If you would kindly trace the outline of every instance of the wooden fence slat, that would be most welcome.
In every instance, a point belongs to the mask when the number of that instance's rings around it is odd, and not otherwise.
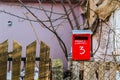
[[[98,80],[105,80],[105,75],[106,63],[104,62],[99,62],[98,69]]]
[[[86,80],[94,80],[95,79],[94,74],[95,76],[95,64],[97,63],[93,62],[84,62],[84,75],[83,79]]]
[[[49,59],[50,53],[50,47],[43,42],[41,40],[40,49],[40,61],[49,61],[50,57]]]
[[[13,46],[12,59],[12,80],[20,80],[20,73],[21,59],[22,47],[15,41],[13,42]]]
[[[39,71],[40,69],[39,76],[39,80],[50,80],[50,75],[49,64],[51,63],[47,62],[41,62],[40,65],[42,66],[39,66]]]
[[[40,56],[39,69],[39,80],[50,80],[50,67],[49,69],[50,65],[50,60],[49,56],[50,54],[50,50],[49,45],[48,47],[45,43],[41,42],[40,47]]]
[[[109,80],[116,80],[116,69],[117,65],[116,67],[115,63],[111,62],[110,65],[110,69]]]
[[[36,51],[36,41],[34,41],[34,42],[27,46],[26,55],[26,61],[25,74],[25,80],[34,80],[34,73],[35,69],[34,71],[35,67],[35,63]]]
[[[6,41],[0,44],[0,80],[7,80],[7,66],[8,52],[8,41]]]

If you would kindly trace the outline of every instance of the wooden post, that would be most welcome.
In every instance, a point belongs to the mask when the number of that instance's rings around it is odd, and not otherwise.
[[[6,41],[0,44],[0,80],[7,80],[7,66],[8,52],[8,41]]]
[[[20,78],[20,72],[21,58],[22,48],[15,40],[13,43],[13,52],[11,52],[12,54],[12,60],[13,58],[12,63],[12,80],[19,80]]]
[[[41,47],[40,50],[40,56],[39,69],[39,80],[50,80],[50,71],[49,68],[50,70],[49,66],[50,62],[49,63],[50,59],[49,57],[50,53],[50,49],[49,46],[48,46],[43,42],[41,42],[40,47]]]
[[[36,51],[36,41],[34,41],[34,42],[27,46],[26,55],[26,61],[25,74],[25,80],[34,80],[34,73],[35,69],[34,71],[35,67],[35,63]]]
[[[95,64],[97,63],[93,62],[84,62],[84,75],[83,80],[94,80],[95,79],[94,75],[95,77]]]
[[[105,80],[105,73],[106,63],[104,62],[99,62],[98,69],[98,80]]]

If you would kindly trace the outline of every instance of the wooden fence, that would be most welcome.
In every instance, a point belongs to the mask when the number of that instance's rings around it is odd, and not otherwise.
[[[52,63],[50,57],[50,47],[48,46],[43,42],[41,42],[40,47],[40,57],[38,58],[36,58],[36,41],[32,42],[31,44],[26,47],[26,58],[24,60],[21,58],[22,52],[22,46],[15,41],[13,41],[13,50],[12,52],[8,52],[8,41],[6,41],[0,44],[0,80],[7,80],[7,68],[8,68],[7,64],[8,60],[11,61],[12,61],[12,79],[10,80],[20,80],[21,65],[21,61],[24,61],[25,65],[25,73],[24,80],[34,80],[35,66],[36,60],[38,60],[39,65],[38,70],[39,68],[39,72],[38,79],[36,80],[63,80],[63,65],[61,60],[52,60]],[[72,73],[70,77],[71,77],[70,80],[116,80],[116,76],[117,64],[112,62],[93,62],[85,61],[87,62],[79,61],[71,61],[71,67],[70,69]]]
[[[72,69],[72,79],[71,80],[119,80],[120,78],[120,77],[119,75],[119,79],[116,79],[116,74],[117,68],[118,68],[116,63],[110,62],[91,62],[87,61],[89,62],[86,61],[82,62],[84,61],[78,62],[80,61],[72,61],[72,67],[71,65]]]
[[[8,41],[6,41],[0,44],[0,80],[7,80],[7,64],[8,60],[12,60],[12,79],[10,80],[20,80],[21,64],[22,59],[21,58],[22,52],[22,48],[20,44],[17,43],[19,42],[13,41],[13,50],[12,52],[8,52]],[[50,53],[50,49],[49,46],[48,46],[43,42],[41,42],[40,47],[41,45],[40,52],[40,57],[38,58],[39,64],[39,75],[38,80],[50,80],[50,76],[51,72],[50,67],[51,69],[51,59],[49,57]],[[36,59],[36,41],[33,42],[29,45],[26,47],[26,51],[25,66],[25,73],[24,80],[34,80],[35,65]]]

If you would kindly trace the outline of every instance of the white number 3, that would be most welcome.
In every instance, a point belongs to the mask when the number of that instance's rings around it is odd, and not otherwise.
[[[79,49],[83,52],[80,52],[80,54],[84,54],[85,52],[85,50],[83,46],[80,46]]]

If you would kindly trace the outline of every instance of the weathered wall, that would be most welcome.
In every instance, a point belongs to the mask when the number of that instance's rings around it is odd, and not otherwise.
[[[102,22],[99,23],[98,28],[96,33],[93,37],[93,53],[95,53],[95,57],[94,55],[95,60],[108,61],[114,61],[114,59],[113,55],[115,56],[116,54],[117,58],[117,61],[120,61],[119,58],[120,54],[119,56],[120,48],[119,44],[120,42],[119,31],[120,27],[119,22],[119,16],[120,18],[119,11],[120,11],[119,8],[119,2],[117,3],[116,0],[110,0],[114,2],[113,4],[111,1],[111,4],[109,0],[103,0],[103,4],[102,1],[100,5],[98,5],[98,8],[96,5],[98,1],[92,0],[91,0],[90,5],[91,12],[90,13],[90,20],[89,22],[91,27],[94,27],[94,25],[92,25],[93,23],[96,19],[95,12],[97,13],[99,20],[100,18]],[[105,20],[108,19],[108,21]],[[104,22],[102,21],[103,19],[104,21]],[[115,5],[116,3],[116,6],[113,5]],[[107,17],[110,16],[109,18]],[[106,14],[107,13],[109,14]]]

